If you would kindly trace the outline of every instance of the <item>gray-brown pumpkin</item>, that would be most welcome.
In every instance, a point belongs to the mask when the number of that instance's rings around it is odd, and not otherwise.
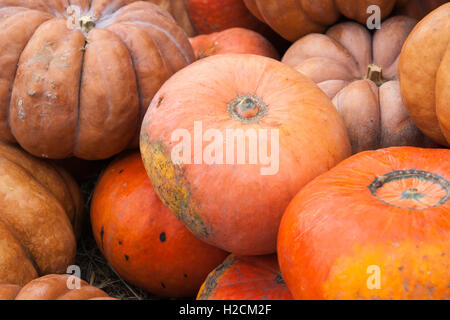
[[[379,30],[372,35],[363,25],[352,22],[345,22],[334,26],[328,30],[326,34],[310,34],[295,42],[285,55],[282,61],[311,78],[332,100],[345,122],[351,142],[353,154],[361,151],[393,146],[431,146],[432,142],[426,138],[417,128],[409,116],[401,97],[397,69],[400,52],[403,44],[410,32],[416,24],[416,20],[407,17],[397,16],[385,21]]]

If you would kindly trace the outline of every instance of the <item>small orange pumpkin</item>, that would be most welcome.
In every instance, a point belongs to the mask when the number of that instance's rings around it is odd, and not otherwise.
[[[232,254],[219,266],[215,270],[211,272],[199,291],[197,298],[199,300],[292,300],[292,296],[283,279],[280,272],[276,255],[260,256],[237,256]]]
[[[450,221],[448,215],[450,211],[450,149],[425,149],[410,147],[398,147],[360,153],[344,161],[333,169],[317,178],[302,189],[292,201],[283,216],[278,235],[278,256],[282,274],[295,299],[450,299],[449,285],[450,281]]]
[[[116,160],[106,169],[99,181],[94,193],[91,206],[91,220],[94,237],[100,250],[111,265],[124,279],[154,294],[167,297],[191,297],[195,295],[208,273],[225,259],[227,253],[209,245],[195,238],[184,226],[164,205],[157,196],[146,173],[139,153],[135,153]]]
[[[223,31],[205,35],[200,35],[189,39],[194,50],[197,59],[199,59],[218,54],[234,53],[241,54],[253,54],[270,57],[279,60],[279,55],[271,43],[261,35],[254,31],[242,28],[232,28]]]

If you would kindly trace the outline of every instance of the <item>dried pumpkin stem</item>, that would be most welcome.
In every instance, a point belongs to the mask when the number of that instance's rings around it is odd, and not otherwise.
[[[86,36],[94,27],[95,29],[96,24],[94,18],[90,16],[84,16],[79,19],[79,23],[82,31]]]
[[[385,81],[383,80],[382,73],[382,68],[379,66],[374,64],[370,64],[368,67],[368,70],[365,79],[368,79],[372,81],[378,86],[380,87]]]

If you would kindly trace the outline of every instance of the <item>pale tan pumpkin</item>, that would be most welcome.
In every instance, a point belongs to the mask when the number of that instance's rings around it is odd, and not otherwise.
[[[361,151],[393,146],[422,146],[431,144],[416,127],[410,118],[401,98],[397,72],[398,58],[404,41],[416,23],[412,18],[398,16],[386,20],[382,25],[381,29],[372,36],[365,26],[352,22],[347,22],[336,25],[329,29],[326,34],[310,34],[297,41],[286,53],[282,61],[309,77],[317,83],[333,102],[343,118],[347,128],[352,145],[353,154]]]

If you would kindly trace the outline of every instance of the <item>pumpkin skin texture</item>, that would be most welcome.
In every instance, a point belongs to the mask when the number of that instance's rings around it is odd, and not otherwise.
[[[395,147],[359,153],[344,161],[303,188],[292,201],[283,216],[278,235],[278,257],[282,274],[295,299],[449,299],[450,227],[448,216],[450,209],[450,166],[444,159],[450,159],[450,149],[425,149],[410,147]],[[375,281],[378,268],[379,284]]]
[[[198,61],[179,72],[166,82],[155,97],[145,117],[141,134],[141,152],[147,172],[157,193],[169,209],[199,238],[226,251],[242,255],[269,254],[275,252],[277,230],[281,216],[290,200],[300,188],[318,175],[330,169],[350,154],[350,146],[345,128],[340,117],[328,98],[313,82],[291,68],[273,59],[254,55],[224,54],[209,57]],[[233,134],[238,135],[240,129],[241,137],[260,135],[259,142],[237,144]],[[215,134],[208,142],[201,143],[203,134]],[[261,158],[261,152],[271,157],[268,161]]]
[[[50,162],[35,158],[16,147],[0,141],[0,280],[19,285],[23,285],[40,275],[65,272],[67,267],[73,263],[75,257],[76,243],[75,235],[80,236],[83,217],[83,201],[77,185],[67,172],[55,166]]]
[[[396,15],[403,15],[408,16],[414,18],[419,21],[426,16],[426,15],[440,6],[448,2],[448,0],[399,0],[397,4]]]
[[[394,146],[430,146],[434,144],[420,132],[410,117],[402,101],[397,71],[398,60],[403,42],[416,23],[414,19],[400,16],[387,19],[373,37],[363,25],[351,22],[347,22],[333,26],[326,34],[310,34],[299,40],[287,51],[282,61],[315,81],[332,101],[344,120],[349,134],[353,153],[369,150]]]
[[[88,160],[106,159],[125,149],[138,146],[140,123],[148,105],[162,83],[174,73],[194,60],[194,55],[186,35],[169,13],[149,2],[125,0],[111,2],[104,0],[83,1],[84,5],[80,5],[80,19],[74,22],[73,15],[68,14],[69,1],[25,0],[1,0],[0,5],[0,24],[1,30],[0,67],[0,138],[13,142],[17,142],[28,152],[39,157],[61,159],[73,156]]]
[[[276,255],[260,256],[238,256],[231,254],[221,265],[211,272],[198,293],[197,300],[292,300],[292,296],[281,276]]]
[[[187,13],[185,6],[184,1],[176,0],[146,0],[153,3],[157,5],[167,11],[170,12],[180,26],[181,26],[188,36],[195,36],[196,33]]]
[[[100,179],[94,193],[91,208],[91,220],[93,233],[99,248],[105,257],[116,271],[126,280],[156,295],[167,297],[194,297],[209,272],[226,259],[227,253],[209,245],[195,238],[177,218],[168,210],[157,196],[146,173],[139,153],[134,153],[117,159],[109,166]]]
[[[270,42],[261,35],[251,30],[240,28],[232,28],[223,31],[206,35],[200,35],[189,39],[194,50],[195,55],[198,60],[212,55],[229,53],[242,54],[252,54],[264,56],[279,60],[279,54]]]
[[[450,41],[450,2],[435,10],[418,23],[407,39],[402,50],[399,63],[399,75],[403,100],[408,111],[418,128],[426,135],[441,145],[450,146],[450,51],[449,47]]]
[[[348,18],[364,24],[371,15],[367,13],[367,8],[372,5],[378,5],[381,10],[381,18],[384,19],[391,13],[397,0],[318,0],[314,1],[302,0],[269,1],[265,0],[243,0],[251,12],[258,18],[269,25],[270,27],[284,38],[293,42],[310,33],[320,33],[325,31],[327,27],[337,22],[342,15]]]
[[[93,286],[90,286],[86,281],[79,279],[80,283],[80,289],[68,289],[68,282],[73,285],[74,281],[74,277],[66,274],[51,274],[33,280],[22,287],[16,285],[12,285],[5,282],[0,282],[0,300],[117,300],[117,299],[110,297],[102,290]]]

